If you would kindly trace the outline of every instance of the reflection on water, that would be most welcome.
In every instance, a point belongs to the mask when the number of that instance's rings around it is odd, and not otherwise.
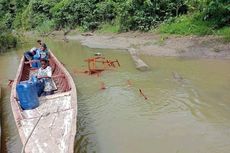
[[[230,72],[230,62],[226,60],[205,60],[155,57],[143,56],[142,59],[151,66],[151,71],[145,72],[140,72],[136,70],[130,57],[126,52],[109,50],[89,49],[76,42],[65,43],[52,40],[47,40],[48,47],[50,47],[61,62],[63,62],[71,73],[77,86],[78,94],[78,133],[76,138],[75,151],[77,153],[93,152],[102,153],[150,153],[154,152],[171,153],[228,153],[230,149]],[[4,135],[8,152],[18,152],[21,146],[14,123],[9,103],[9,97],[10,91],[5,87],[2,105]],[[104,72],[100,77],[94,76],[90,76],[80,73],[74,74],[73,71],[82,71],[87,65],[83,60],[93,55],[94,52],[100,52],[105,56],[110,58],[119,60],[121,67],[115,70]],[[23,51],[27,48],[32,48],[31,43],[16,52],[14,51],[4,54],[0,58],[0,77],[3,83],[9,78],[13,78],[16,72],[18,60]],[[140,88],[148,98],[146,101],[139,93]],[[100,85],[103,81],[106,86],[106,90],[100,90]]]

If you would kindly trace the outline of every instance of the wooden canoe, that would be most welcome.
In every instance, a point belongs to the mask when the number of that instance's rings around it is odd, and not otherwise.
[[[77,111],[77,95],[75,85],[73,79],[63,65],[57,59],[50,51],[50,58],[49,62],[53,72],[53,76],[60,76],[53,78],[55,83],[57,87],[57,91],[52,95],[41,97],[39,99],[39,107],[32,110],[22,110],[19,104],[16,92],[16,86],[20,81],[24,81],[29,79],[30,74],[34,71],[30,68],[29,64],[25,64],[24,57],[22,57],[11,91],[11,98],[10,96],[12,110],[21,141],[24,147],[22,152],[31,153],[74,153],[74,143],[76,131]]]
[[[0,143],[1,145],[1,140],[2,136],[1,133],[2,135],[1,128],[1,121],[0,124]],[[0,85],[0,103],[1,101],[1,83]],[[0,144],[0,150],[2,150],[1,146],[2,147]]]

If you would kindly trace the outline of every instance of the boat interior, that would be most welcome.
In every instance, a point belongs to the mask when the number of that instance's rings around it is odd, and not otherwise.
[[[52,70],[52,78],[54,81],[57,88],[57,92],[56,90],[55,93],[61,93],[66,92],[71,90],[70,86],[67,79],[66,78],[65,74],[60,67],[54,60],[52,57],[49,60],[49,65],[51,66]],[[30,76],[35,73],[36,73],[37,69],[32,68],[31,69],[30,64],[26,64],[24,61],[24,64],[22,68],[21,79],[20,77],[19,81],[24,81],[29,80]]]

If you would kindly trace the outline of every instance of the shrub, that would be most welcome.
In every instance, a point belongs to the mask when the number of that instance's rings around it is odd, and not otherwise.
[[[5,34],[1,34],[0,37],[0,52],[2,52],[6,50],[7,49],[16,47],[17,43],[17,38],[11,34],[9,33]]]
[[[230,27],[226,27],[228,26],[221,28],[223,29],[218,30],[216,34],[222,36],[224,39],[224,41],[229,42],[230,42]]]
[[[158,31],[162,33],[178,34],[183,35],[204,35],[213,34],[213,31],[211,27],[209,22],[204,22],[200,17],[196,15],[191,16],[187,15],[182,16],[178,17],[175,20],[169,23],[167,23],[167,22],[163,24],[158,27]]]
[[[113,23],[108,23],[108,22],[101,25],[100,25],[99,29],[100,27],[99,32],[102,33],[118,33],[120,29],[119,23],[116,21]]]
[[[6,25],[10,29],[16,29],[21,28],[25,30],[32,30],[36,29],[39,31],[46,31],[54,28],[58,30],[68,28],[75,29],[77,26],[87,30],[94,30],[101,27],[113,25],[113,22],[118,20],[118,26],[120,31],[138,30],[147,31],[158,26],[160,24],[170,20],[170,21],[177,20],[179,27],[179,20],[177,17],[189,11],[193,13],[199,12],[200,16],[197,18],[197,22],[191,30],[197,29],[196,26],[201,23],[201,29],[204,28],[206,23],[210,23],[211,28],[219,28],[230,25],[230,5],[229,0],[126,0],[128,1],[120,0],[38,0],[0,0],[0,14],[1,18],[0,21]],[[207,28],[203,33],[211,33]],[[50,24],[49,20],[52,20],[52,27]],[[181,27],[183,24],[181,20],[180,25]],[[186,21],[184,25],[191,21]],[[203,19],[206,22],[201,22]]]
[[[220,28],[225,26],[229,26],[230,24],[230,5],[229,0],[208,0],[207,3],[206,7],[204,9],[204,20],[211,21],[213,24],[214,28]]]
[[[45,34],[53,30],[55,26],[54,21],[52,20],[47,20],[43,22],[36,27],[36,31],[41,34]]]
[[[121,26],[122,31],[135,30],[147,31],[156,26],[165,20],[173,16],[178,15],[178,9],[183,5],[183,1],[163,0],[146,0],[142,1],[138,0],[130,0],[132,1],[127,1],[124,5],[121,11],[121,22],[120,20]]]

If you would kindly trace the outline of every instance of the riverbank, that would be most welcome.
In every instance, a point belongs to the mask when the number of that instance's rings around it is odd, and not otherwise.
[[[129,33],[112,34],[106,33],[108,34],[93,33],[83,34],[77,33],[73,31],[67,37],[67,39],[80,41],[82,44],[91,48],[97,48],[118,49],[127,50],[133,48],[137,50],[139,54],[143,54],[155,56],[167,56],[195,58],[211,58],[226,59],[230,59],[230,43],[223,42],[220,37],[214,36],[205,36],[201,37],[197,36],[183,36],[167,35],[163,35],[152,33],[128,32]]]
[[[67,34],[69,35],[64,36],[62,31],[54,31],[47,36],[64,41],[68,42],[68,40],[75,40],[81,42],[81,44],[90,48],[113,49],[117,49],[129,51],[127,50],[131,49],[135,49],[139,55],[140,54],[155,56],[160,56],[190,58],[196,58],[219,59],[230,59],[230,43],[224,41],[221,37],[212,35],[202,36],[185,36],[173,35],[159,34],[151,32],[142,33],[140,32],[113,33],[97,33],[99,32],[91,33],[83,33],[76,31],[72,31]],[[26,35],[28,36],[35,35],[33,32],[27,32]]]

